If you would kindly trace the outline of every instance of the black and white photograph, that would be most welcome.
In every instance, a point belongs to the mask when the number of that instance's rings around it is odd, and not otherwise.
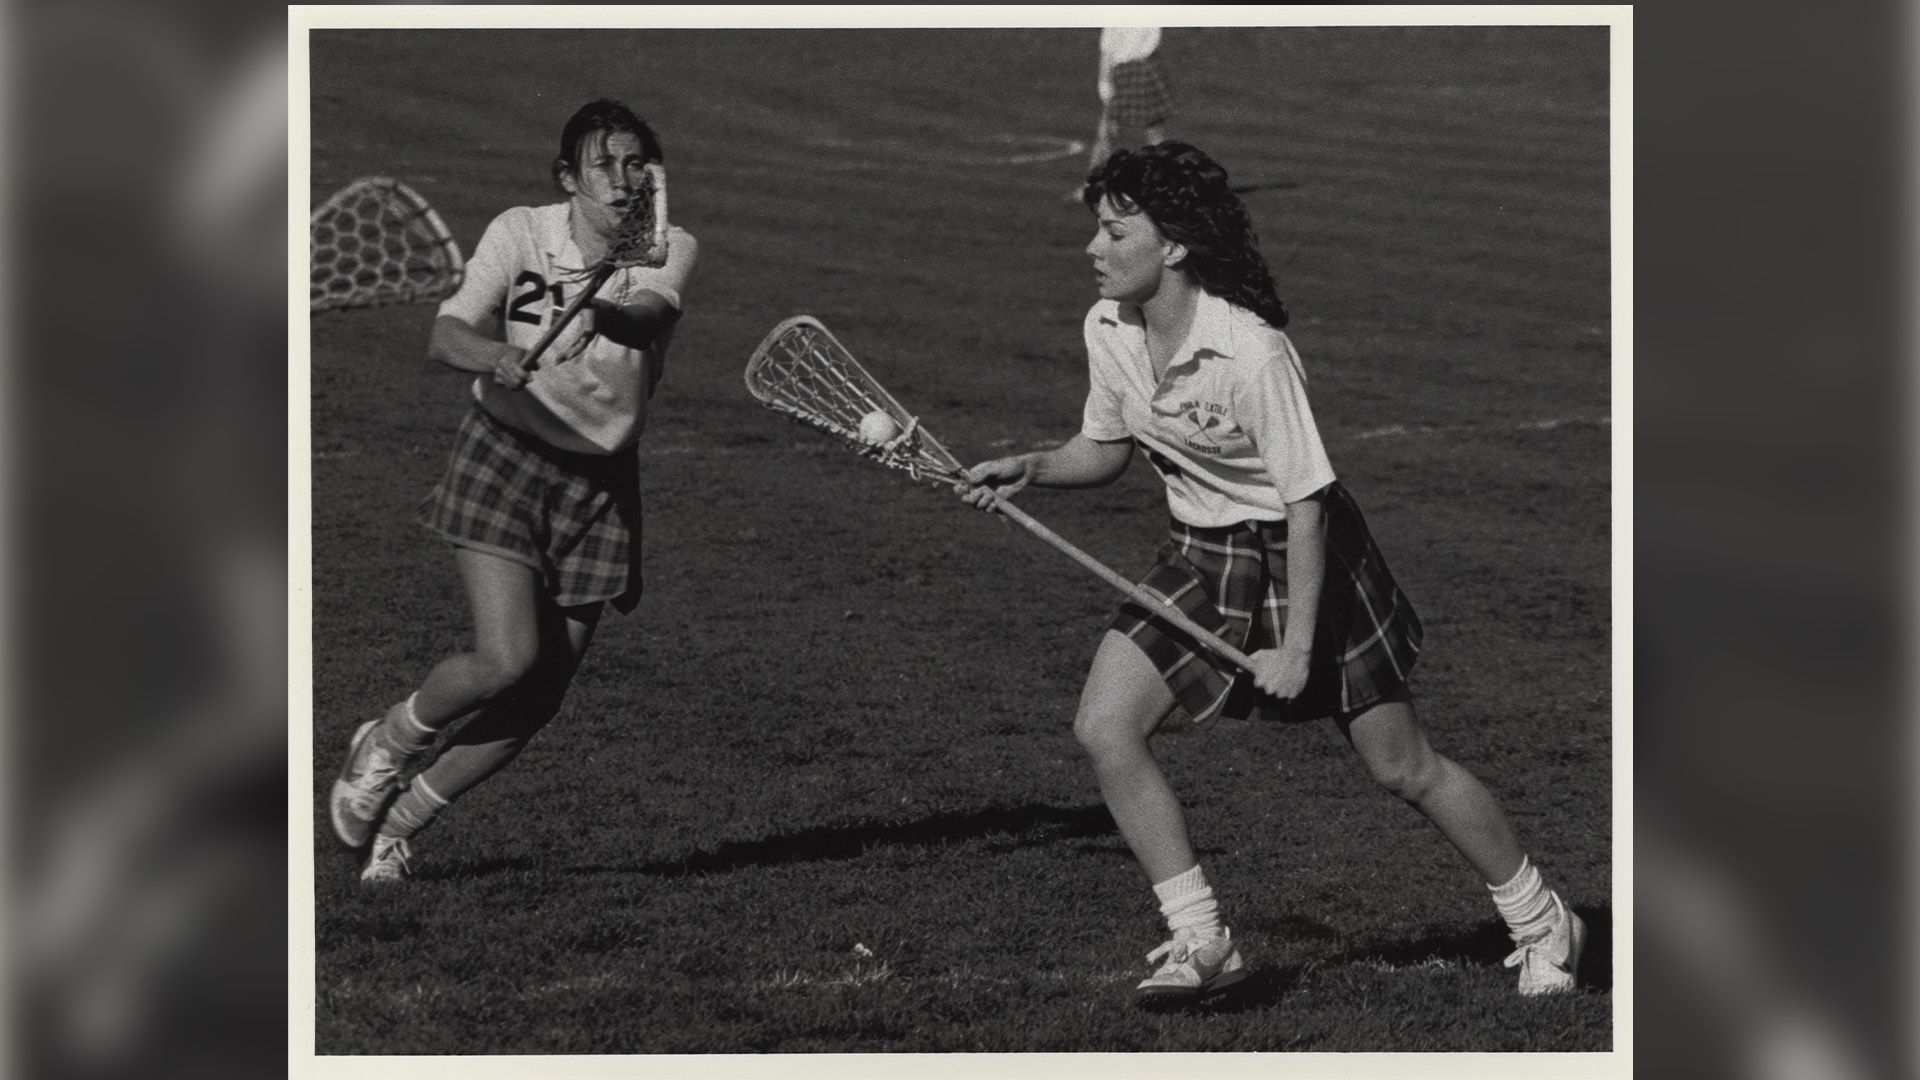
[[[294,1057],[325,1065],[415,1055],[542,1059],[639,1055],[838,1059],[872,1070],[898,1055],[1182,1055],[1229,1075],[1333,1075],[1384,1055],[1490,1055],[1479,1075],[1618,1076],[1631,963],[1624,838],[1631,780],[1616,609],[1631,322],[1620,291],[1629,268],[1630,8],[1111,9],[920,9],[668,9],[398,8],[291,8],[291,188],[309,211],[309,313],[292,331],[293,441],[309,450],[294,506],[294,787],[292,1014]]]

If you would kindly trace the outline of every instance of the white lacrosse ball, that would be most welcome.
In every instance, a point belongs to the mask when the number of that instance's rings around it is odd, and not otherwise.
[[[879,445],[890,441],[899,435],[901,429],[891,415],[883,410],[875,410],[863,416],[859,428],[859,434],[863,441],[871,445]]]

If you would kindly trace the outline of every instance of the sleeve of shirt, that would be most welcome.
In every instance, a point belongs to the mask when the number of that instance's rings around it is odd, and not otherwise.
[[[1287,343],[1282,349],[1254,366],[1239,390],[1245,399],[1238,411],[1248,418],[1245,424],[1273,484],[1284,502],[1293,503],[1312,495],[1336,479],[1309,406],[1298,356]]]
[[[438,315],[455,317],[477,328],[486,328],[499,318],[518,267],[518,245],[514,236],[518,232],[511,218],[515,211],[507,211],[498,216],[490,223],[466,264],[461,285],[455,294],[441,303]]]
[[[1119,441],[1130,437],[1122,409],[1122,390],[1111,349],[1101,339],[1102,324],[1096,314],[1090,314],[1085,323],[1083,331],[1089,359],[1089,390],[1083,412],[1082,432],[1087,438],[1103,442]]]

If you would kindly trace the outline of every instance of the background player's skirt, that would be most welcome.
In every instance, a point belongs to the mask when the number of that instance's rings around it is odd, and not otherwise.
[[[1354,501],[1338,482],[1320,492],[1326,512],[1326,565],[1307,683],[1300,696],[1283,703],[1254,688],[1251,677],[1128,600],[1109,625],[1133,639],[1158,668],[1177,701],[1160,731],[1204,729],[1220,717],[1299,721],[1355,713],[1402,693],[1419,652],[1424,630],[1412,605],[1394,581]],[[1141,583],[1247,654],[1277,645],[1284,634],[1287,614],[1287,522],[1248,522],[1225,528],[1196,527],[1172,521],[1169,540]]]
[[[1114,94],[1107,106],[1109,118],[1121,126],[1146,127],[1163,123],[1174,114],[1174,102],[1166,80],[1156,59],[1150,56],[1144,59],[1116,64],[1111,72]]]
[[[510,428],[476,405],[461,424],[446,473],[420,507],[420,523],[453,543],[529,565],[539,573],[543,591],[562,608],[610,600],[623,613],[638,605],[642,587],[639,564],[641,515],[637,453],[631,449],[604,456],[563,451]]]

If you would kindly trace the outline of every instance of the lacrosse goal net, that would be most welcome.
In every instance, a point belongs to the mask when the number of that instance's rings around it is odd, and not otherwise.
[[[465,265],[459,250],[438,214],[409,186],[391,178],[371,177],[355,180],[316,209],[311,217],[311,311],[435,301],[450,295],[459,287]]]

